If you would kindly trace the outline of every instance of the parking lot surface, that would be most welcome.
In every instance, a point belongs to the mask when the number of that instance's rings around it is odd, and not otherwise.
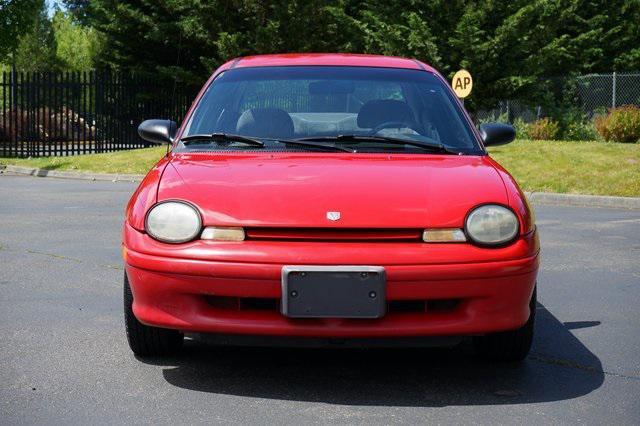
[[[137,360],[127,348],[122,315],[122,267],[119,248],[124,205],[135,184],[47,179],[3,175],[0,180],[0,424],[153,423],[213,423],[302,424],[535,423],[639,424],[640,416],[640,211],[535,205],[543,249],[535,343],[531,355],[521,366],[487,364],[473,358],[467,345],[450,349],[319,350],[216,347],[189,340],[181,356],[165,360]]]

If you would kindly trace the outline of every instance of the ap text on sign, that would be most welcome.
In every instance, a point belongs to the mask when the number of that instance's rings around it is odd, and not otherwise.
[[[463,69],[456,72],[452,80],[452,87],[456,95],[460,98],[466,98],[471,93],[473,85],[473,81],[470,73]]]

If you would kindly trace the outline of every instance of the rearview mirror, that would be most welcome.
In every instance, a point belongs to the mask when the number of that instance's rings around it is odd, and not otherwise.
[[[500,123],[487,123],[480,125],[480,133],[485,146],[494,146],[507,144],[511,142],[515,139],[516,133],[514,127],[508,124]]]
[[[156,144],[172,143],[177,132],[177,125],[175,121],[167,120],[152,119],[150,120],[146,120],[141,123],[138,128],[138,133],[141,138],[151,143]]]

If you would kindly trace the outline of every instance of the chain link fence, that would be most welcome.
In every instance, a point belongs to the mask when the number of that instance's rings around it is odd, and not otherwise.
[[[518,119],[528,123],[544,117],[550,116],[563,108],[573,108],[582,112],[587,119],[591,119],[595,115],[623,105],[640,105],[640,73],[613,73],[608,74],[592,74],[575,77],[561,77],[549,79],[543,82],[554,88],[550,93],[549,102],[539,103],[518,99],[501,101],[494,109],[477,111],[474,115],[477,121],[481,122],[490,121],[504,121],[513,122]]]

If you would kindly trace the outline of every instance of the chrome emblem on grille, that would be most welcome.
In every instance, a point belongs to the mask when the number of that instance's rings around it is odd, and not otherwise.
[[[338,212],[331,211],[326,213],[326,216],[328,220],[335,221],[339,220],[341,218],[341,214],[342,213]]]

